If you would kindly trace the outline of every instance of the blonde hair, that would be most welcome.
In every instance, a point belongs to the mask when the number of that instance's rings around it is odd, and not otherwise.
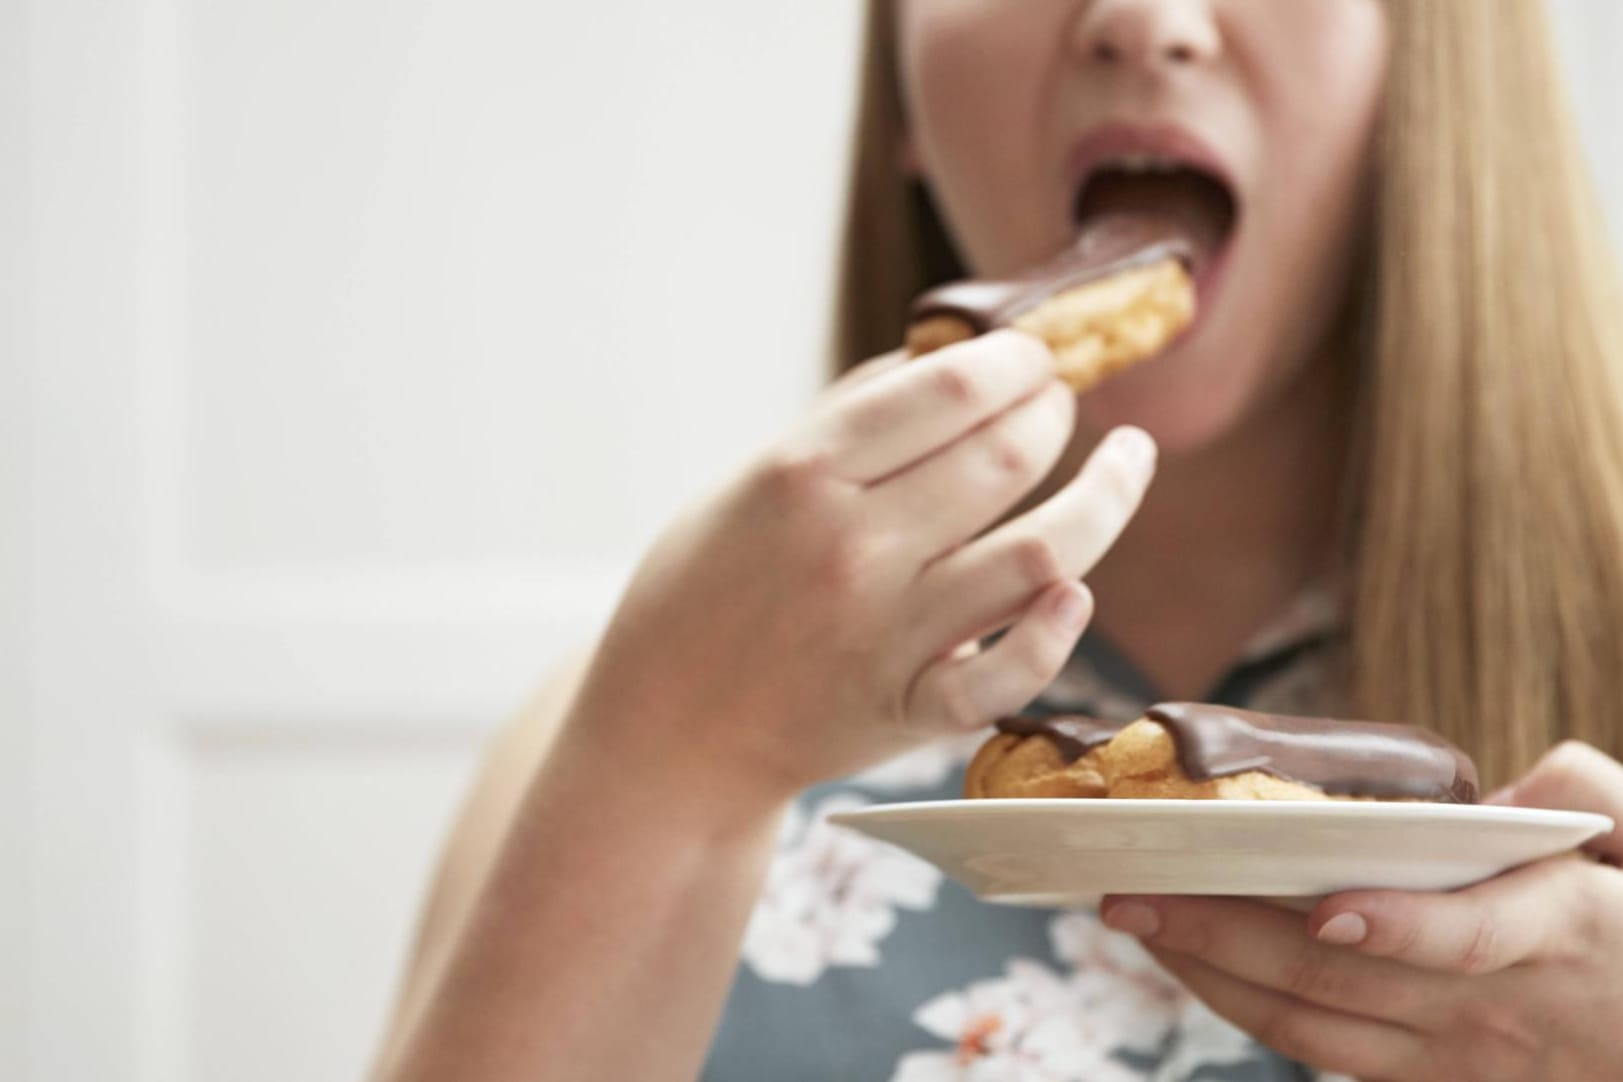
[[[1353,353],[1355,431],[1344,558],[1352,585],[1347,648],[1349,702],[1363,716],[1429,725],[1470,751],[1490,785],[1510,779],[1560,738],[1582,738],[1615,755],[1623,752],[1623,395],[1617,377],[1623,333],[1602,215],[1590,186],[1560,80],[1541,0],[1391,0],[1392,44],[1384,115],[1376,143],[1373,237],[1353,299],[1357,328],[1342,345]],[[890,2],[871,0],[855,150],[837,298],[834,359],[839,371],[900,342],[907,303],[918,291],[963,272],[926,190],[896,167],[903,130]]]

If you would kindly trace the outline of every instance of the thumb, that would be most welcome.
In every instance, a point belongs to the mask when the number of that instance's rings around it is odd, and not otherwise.
[[[1589,842],[1584,848],[1615,864],[1623,864],[1623,765],[1591,745],[1577,741],[1565,741],[1546,753],[1526,776],[1500,794],[1495,802],[1512,806],[1590,812],[1610,817],[1615,825],[1612,831]]]

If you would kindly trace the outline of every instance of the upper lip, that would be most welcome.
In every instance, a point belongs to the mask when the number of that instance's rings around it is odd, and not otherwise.
[[[1218,152],[1199,136],[1175,123],[1145,124],[1112,122],[1093,127],[1073,145],[1068,164],[1069,190],[1075,198],[1092,175],[1101,168],[1134,157],[1146,157],[1171,162],[1178,166],[1198,170],[1212,177],[1224,186],[1238,206],[1239,191],[1231,168]]]

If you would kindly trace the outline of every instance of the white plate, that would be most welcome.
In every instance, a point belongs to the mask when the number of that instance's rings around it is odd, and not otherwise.
[[[1059,906],[1091,903],[1104,893],[1161,893],[1312,897],[1354,888],[1448,890],[1474,883],[1515,866],[1568,850],[1612,829],[1612,820],[1598,814],[1472,805],[1356,802],[1086,799],[968,799],[881,805],[834,814],[830,820],[906,849],[934,864],[984,900],[1017,905]]]

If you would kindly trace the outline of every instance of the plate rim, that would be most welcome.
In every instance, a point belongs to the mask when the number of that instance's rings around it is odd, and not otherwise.
[[[1119,799],[1097,798],[959,798],[922,801],[879,803],[830,813],[827,820],[838,825],[874,819],[904,817],[945,819],[1047,812],[1109,817],[1151,813],[1185,814],[1198,810],[1205,814],[1272,817],[1281,812],[1292,812],[1292,817],[1362,820],[1421,818],[1434,822],[1455,822],[1593,830],[1591,838],[1614,831],[1618,824],[1609,816],[1594,812],[1495,805],[1389,801],[1205,800],[1150,798]]]

